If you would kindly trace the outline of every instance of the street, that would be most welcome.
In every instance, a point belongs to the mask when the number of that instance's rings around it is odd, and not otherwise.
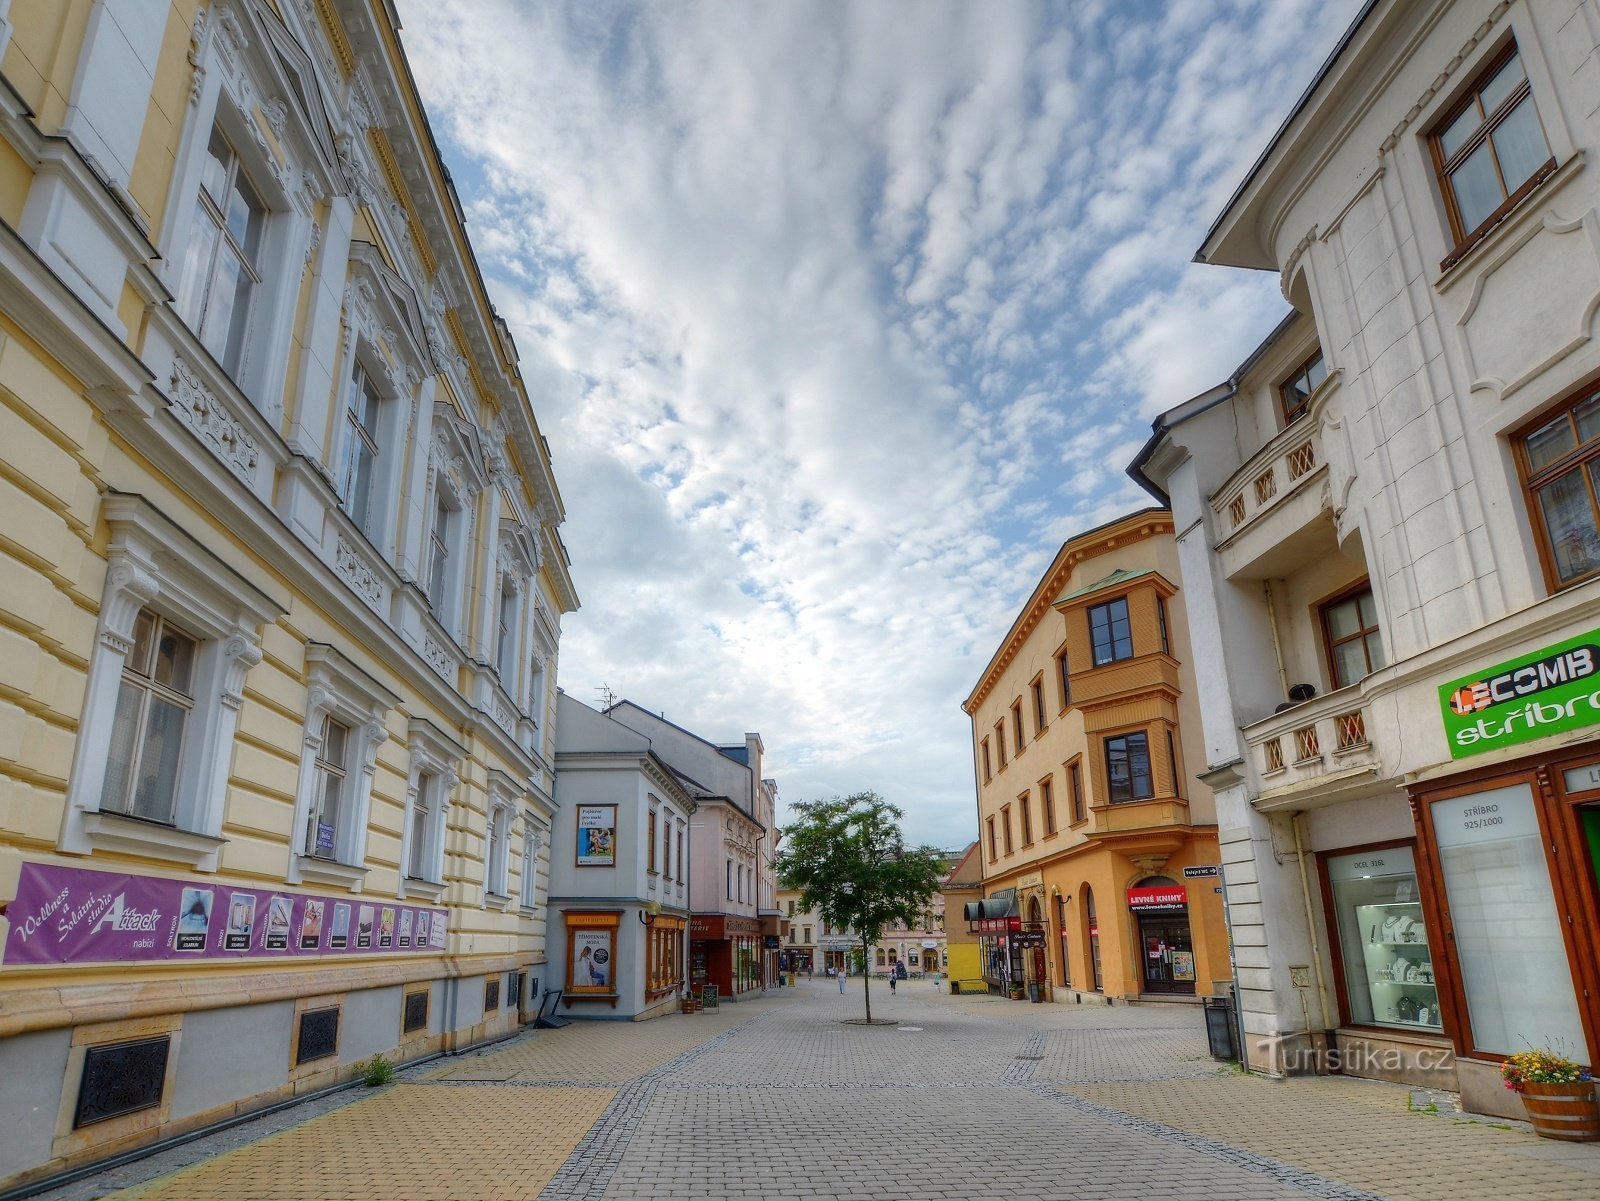
[[[844,1025],[861,1014],[860,980],[841,998],[833,980],[821,978],[712,1012],[639,1023],[577,1023],[563,1030],[529,1033],[481,1052],[417,1065],[375,1093],[358,1087],[44,1194],[51,1201],[184,1201],[277,1199],[704,1198],[1211,1198],[1456,1201],[1512,1195],[1537,1201],[1578,1201],[1600,1195],[1600,1147],[1549,1143],[1508,1125],[1431,1113],[1404,1087],[1342,1078],[1275,1081],[1245,1076],[1208,1058],[1198,1007],[1179,1005],[1064,1007],[949,994],[928,980],[902,982],[896,997],[875,980],[872,1012],[898,1025]]]

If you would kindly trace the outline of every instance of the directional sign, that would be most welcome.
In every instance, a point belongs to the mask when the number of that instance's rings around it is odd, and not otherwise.
[[[1195,878],[1218,877],[1220,870],[1218,865],[1198,865],[1196,866],[1187,866],[1182,869],[1182,873],[1185,878]]]

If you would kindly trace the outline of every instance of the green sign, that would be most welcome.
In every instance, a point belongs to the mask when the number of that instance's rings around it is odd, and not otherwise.
[[[1594,631],[1440,686],[1440,697],[1444,726],[1452,757],[1456,759],[1600,723],[1600,631]]]

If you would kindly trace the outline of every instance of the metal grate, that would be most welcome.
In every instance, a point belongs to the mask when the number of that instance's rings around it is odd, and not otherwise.
[[[1319,740],[1315,725],[1311,725],[1293,731],[1296,745],[1297,761],[1305,761],[1320,758],[1321,754]]]
[[[1275,473],[1269,470],[1254,481],[1255,498],[1259,506],[1269,501],[1275,496],[1277,491]]]
[[[1263,748],[1265,756],[1265,771],[1270,773],[1281,770],[1285,767],[1281,739],[1274,738],[1263,744]]]
[[[304,1063],[336,1054],[340,1010],[336,1007],[305,1011],[301,1014],[296,1059],[296,1063]]]
[[[1229,506],[1229,515],[1232,526],[1237,527],[1243,524],[1246,518],[1246,502],[1242,495],[1233,499]]]
[[[1286,457],[1286,464],[1290,480],[1298,479],[1313,470],[1316,465],[1315,451],[1312,443],[1308,442],[1289,453]]]
[[[91,1047],[86,1053],[73,1126],[77,1128],[125,1114],[157,1106],[161,1103],[170,1045],[170,1035],[156,1038]]]
[[[496,976],[486,980],[484,992],[484,1009],[486,1013],[498,1011],[500,1007],[500,978]]]
[[[404,1004],[403,1032],[409,1032],[426,1028],[428,1020],[429,999],[430,995],[428,991],[419,991],[406,994]]]
[[[1355,710],[1335,717],[1337,749],[1342,750],[1364,745],[1367,741],[1362,710]]]

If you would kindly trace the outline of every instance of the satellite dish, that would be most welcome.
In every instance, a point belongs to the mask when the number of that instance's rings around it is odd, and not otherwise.
[[[1290,701],[1298,704],[1309,700],[1316,696],[1317,692],[1315,686],[1307,683],[1300,683],[1291,687],[1288,694]]]

